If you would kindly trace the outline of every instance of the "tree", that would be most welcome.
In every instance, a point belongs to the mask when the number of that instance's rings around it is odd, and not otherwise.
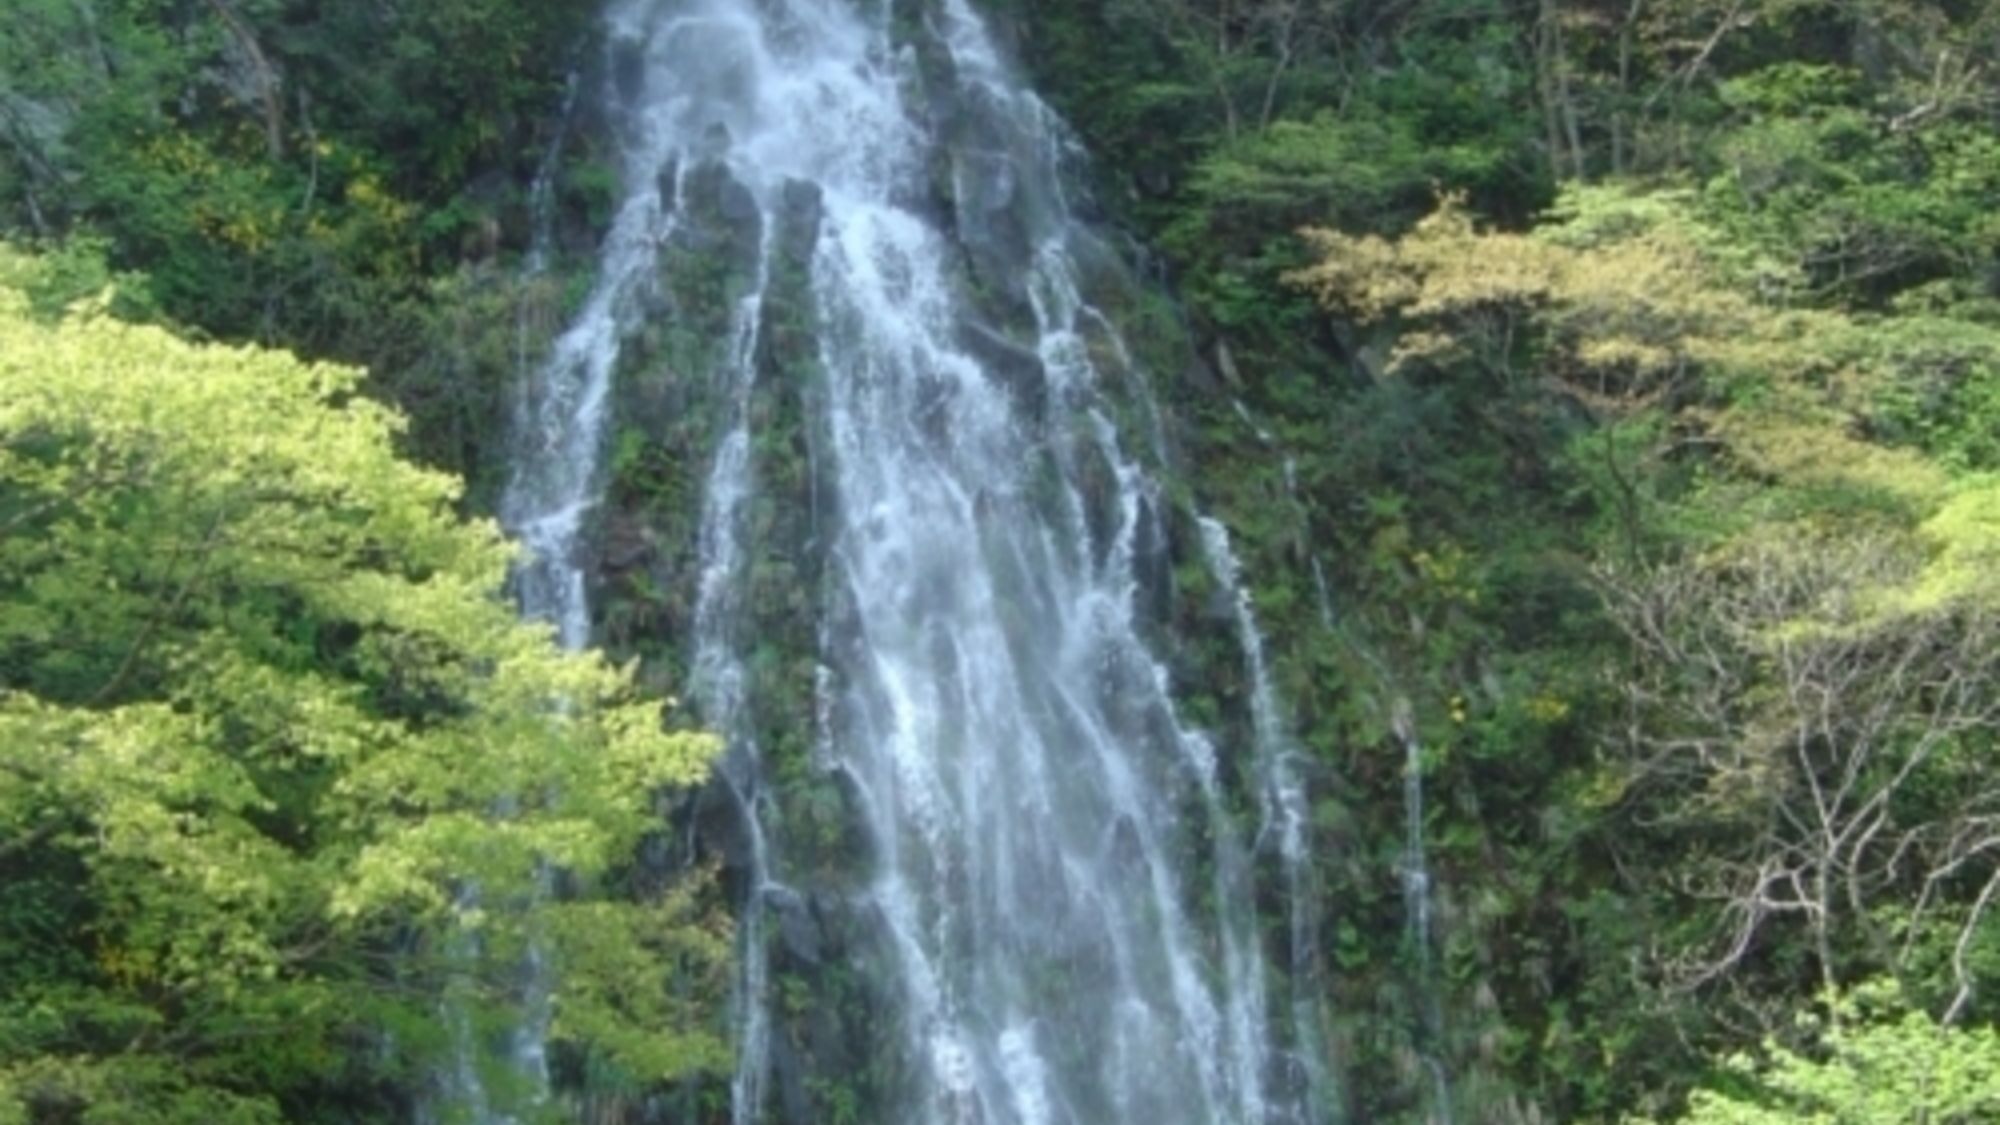
[[[1604,532],[1587,566],[1609,622],[1624,634],[1630,663],[1616,677],[1624,714],[1602,731],[1619,821],[1632,829],[1612,846],[1660,849],[1660,887],[1698,909],[1655,945],[1664,980],[1682,989],[1714,983],[1836,987],[1864,973],[1892,972],[1944,997],[1949,1020],[1968,1014],[1992,966],[1982,963],[2000,890],[2000,787],[1993,782],[1993,727],[2000,718],[2000,589],[1989,563],[2000,541],[2000,492],[1985,475],[1956,476],[1930,449],[1971,462],[1960,424],[1934,426],[1911,442],[1871,441],[1940,370],[1989,394],[2000,335],[1981,323],[1919,313],[1886,318],[1777,306],[1759,294],[1789,295],[1796,273],[1717,233],[1685,193],[1572,190],[1547,225],[1528,233],[1480,231],[1452,199],[1399,240],[1309,231],[1322,261],[1294,277],[1332,310],[1387,327],[1395,339],[1386,377],[1473,378],[1514,391],[1538,386],[1601,423],[1577,436],[1572,459],[1600,480]],[[1787,922],[1807,937],[1803,957],[1772,930]]]
[[[2000,1034],[1989,1028],[1966,1030],[1939,1025],[1921,1012],[1904,1009],[1893,987],[1874,983],[1829,999],[1826,1017],[1802,1014],[1797,1021],[1809,1044],[1802,1050],[1767,1041],[1761,1055],[1737,1054],[1724,1061],[1725,1083],[1696,1092],[1680,1125],[1885,1125],[1896,1121],[1929,1125],[1972,1125],[2000,1114]]]
[[[2000,628],[1981,599],[1906,610],[1896,599],[1923,569],[1920,545],[1879,534],[1820,534],[1796,525],[1777,527],[1700,555],[1678,557],[1640,573],[1608,565],[1600,573],[1613,618],[1631,639],[1634,658],[1627,681],[1629,785],[1673,794],[1664,802],[1647,801],[1657,828],[1672,827],[1699,857],[1682,875],[1684,889],[1721,907],[1716,941],[1674,965],[1682,983],[1701,983],[1739,970],[1774,921],[1793,918],[1806,927],[1822,983],[1834,988],[1856,960],[1913,975],[1938,910],[1951,927],[1952,1020],[1972,1002],[1978,981],[1968,958],[2000,890],[2000,787],[1992,776],[1990,731],[2000,716]]]
[[[702,1026],[728,951],[722,924],[699,915],[686,888],[643,900],[610,893],[654,819],[655,794],[702,778],[715,741],[664,729],[659,707],[598,655],[562,653],[545,629],[521,623],[501,593],[512,552],[492,524],[455,518],[456,481],[398,460],[391,447],[400,419],[356,393],[360,373],[254,349],[198,347],[83,306],[53,322],[33,316],[25,294],[38,264],[0,248],[0,1049],[0,1120],[193,1121],[362,1120],[389,1112],[449,1045],[437,996],[462,994],[466,1021],[506,1020],[518,967],[530,948],[561,967],[551,1030],[559,1044],[644,1083],[719,1063],[725,1051]]]

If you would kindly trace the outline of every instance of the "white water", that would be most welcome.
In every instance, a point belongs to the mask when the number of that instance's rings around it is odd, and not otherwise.
[[[516,364],[524,378],[513,427],[516,442],[512,477],[503,502],[503,522],[510,534],[526,540],[525,565],[517,577],[523,615],[555,624],[564,647],[577,648],[588,642],[589,628],[576,542],[577,522],[563,514],[583,509],[595,464],[574,471],[562,461],[590,442],[575,430],[599,425],[603,398],[601,385],[594,396],[582,393],[590,374],[572,358],[530,367],[532,324],[526,303],[517,310],[514,328]],[[506,1123],[513,1118],[496,1113],[483,1069],[484,1055],[468,1002],[447,996],[444,1015],[452,1044],[452,1061],[417,1108],[417,1118],[427,1125],[440,1119]],[[509,1038],[506,1061],[525,1084],[529,1103],[545,1101],[549,1086],[547,1035],[552,1016],[551,971],[542,949],[532,946],[521,969],[517,1005],[521,1015]],[[530,242],[521,274],[531,281],[547,273],[553,238],[555,173],[567,138],[581,86],[577,75],[568,76],[557,129],[540,160],[529,191]],[[469,884],[459,889],[457,905],[462,912],[480,906],[480,888]],[[476,958],[476,938],[460,936],[453,957]]]
[[[1070,147],[1053,115],[1014,79],[965,0],[913,4],[935,56],[921,59],[886,4],[855,0],[620,0],[609,16],[612,42],[638,64],[620,85],[628,195],[606,240],[595,290],[521,400],[520,450],[502,516],[533,553],[518,579],[524,607],[575,646],[589,639],[582,537],[600,487],[606,410],[621,349],[639,324],[663,254],[673,255],[689,169],[720,166],[753,204],[762,250],[714,370],[688,372],[720,420],[702,502],[692,688],[706,720],[733,739],[723,780],[745,820],[747,865],[732,1120],[770,1121],[780,1062],[766,902],[812,894],[877,928],[872,971],[887,1004],[868,1049],[895,1062],[868,1112],[886,1125],[1298,1125],[1320,1121],[1322,1050],[1306,961],[1312,918],[1295,909],[1282,976],[1270,972],[1255,897],[1259,851],[1275,850],[1292,901],[1304,903],[1305,813],[1253,621],[1220,525],[1204,524],[1199,545],[1233,599],[1252,690],[1254,746],[1222,746],[1183,720],[1166,663],[1144,643],[1136,596],[1147,545],[1160,543],[1167,500],[1128,454],[1104,381],[1141,379],[1108,314],[1091,305],[1078,256],[1103,251],[1071,216],[1062,171]],[[844,777],[870,846],[870,869],[838,893],[783,882],[801,858],[778,816],[763,751],[749,739],[744,588],[753,542],[747,514],[759,499],[752,397],[780,209],[797,184],[814,188],[822,215],[808,266],[818,351],[815,429],[834,510],[818,513],[827,570],[814,768]],[[996,331],[1033,362],[1041,406],[963,343],[982,285],[1016,316]],[[543,1005],[533,1004],[514,1048],[518,1065],[545,1082]],[[1255,817],[1238,825],[1221,756],[1242,758]]]
[[[1419,1052],[1430,1081],[1429,1120],[1439,1125],[1451,1125],[1453,1119],[1449,1077],[1436,1046],[1442,1034],[1442,1007],[1433,970],[1433,892],[1424,833],[1425,812],[1422,747],[1408,700],[1397,698],[1392,715],[1392,729],[1405,750],[1404,779],[1406,838],[1400,874],[1405,903],[1406,942],[1415,956],[1414,987],[1421,1013],[1420,1026],[1428,1041]]]
[[[1305,883],[1311,860],[1306,843],[1308,812],[1305,789],[1297,774],[1297,752],[1285,727],[1269,677],[1260,630],[1226,529],[1215,520],[1202,520],[1204,547],[1212,572],[1223,589],[1231,592],[1233,613],[1248,676],[1255,746],[1261,838],[1275,840],[1283,874],[1287,907],[1291,1016],[1298,1059],[1295,1068],[1312,1104],[1321,1104],[1328,1095],[1318,1087],[1326,1080],[1314,1058],[1323,1048],[1324,1030],[1318,1002],[1319,984],[1312,957],[1318,945],[1317,920],[1313,913],[1314,897]],[[1288,460],[1286,476],[1289,484],[1293,474]]]
[[[1404,779],[1406,838],[1400,874],[1405,898],[1407,937],[1416,955],[1421,976],[1428,981],[1432,935],[1430,875],[1424,838],[1424,802],[1422,749],[1407,702],[1398,699],[1392,717],[1392,728],[1405,750]]]

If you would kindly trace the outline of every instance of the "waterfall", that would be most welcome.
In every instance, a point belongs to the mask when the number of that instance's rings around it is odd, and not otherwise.
[[[1317,613],[1322,628],[1329,632],[1336,630],[1336,620],[1330,586],[1324,567],[1319,556],[1315,554],[1311,559],[1311,568],[1315,585]]]
[[[578,515],[590,499],[595,463],[569,460],[591,449],[601,418],[603,386],[590,387],[594,376],[581,357],[589,350],[584,340],[572,341],[546,366],[531,366],[531,319],[526,302],[516,309],[514,325],[516,366],[524,377],[513,426],[512,474],[501,508],[507,532],[527,543],[526,564],[516,577],[523,616],[553,624],[561,644],[571,649],[587,644],[590,632],[582,569],[577,553]],[[484,1071],[484,1053],[467,1000],[448,995],[444,1012],[453,1058],[420,1102],[416,1115],[420,1122],[465,1118],[482,1123],[512,1120],[495,1112]],[[551,971],[540,948],[531,947],[517,983],[520,1017],[509,1035],[506,1062],[527,1085],[529,1101],[540,1102],[548,1093],[547,1035],[552,1016]],[[582,84],[574,71],[566,79],[557,127],[536,167],[528,198],[530,244],[521,271],[524,280],[537,280],[547,272],[553,235],[555,174],[572,125]],[[477,939],[461,933],[448,955],[466,963],[478,957]],[[480,888],[470,884],[459,887],[456,906],[464,912],[481,906]]]
[[[523,272],[532,278],[546,272],[554,238],[555,180],[574,120],[582,86],[580,74],[573,70],[565,78],[563,96],[555,130],[538,164],[530,185],[528,198],[529,244],[523,263]],[[526,366],[525,353],[518,358],[522,368]]]
[[[732,1122],[847,1120],[916,1125],[1302,1125],[1327,1119],[1305,871],[1304,803],[1244,595],[1220,525],[1196,522],[1150,470],[1168,441],[1113,304],[1138,286],[1078,215],[1067,171],[1076,151],[1053,113],[1018,82],[966,0],[617,0],[608,16],[608,85],[627,193],[606,239],[592,294],[524,391],[503,521],[531,552],[517,579],[524,608],[574,646],[592,636],[590,553],[605,539],[634,540],[650,581],[684,579],[691,605],[657,611],[685,627],[689,694],[731,746],[704,814],[728,821],[730,879],[742,896]],[[1187,719],[1186,682],[1158,608],[1176,540],[1221,582],[1254,688],[1247,744],[1231,745]],[[699,461],[685,548],[606,525],[607,427],[624,397],[650,404],[639,439]],[[532,1005],[514,1050],[519,1066],[538,1069],[545,1016]],[[1260,896],[1295,904],[1283,920],[1259,916]]]
[[[1314,897],[1305,883],[1311,862],[1306,843],[1308,812],[1304,787],[1296,772],[1297,752],[1288,738],[1269,677],[1260,630],[1226,528],[1210,518],[1201,521],[1205,552],[1220,587],[1231,594],[1231,610],[1243,650],[1250,692],[1261,837],[1274,842],[1281,861],[1287,910],[1291,1013],[1297,1051],[1297,1070],[1310,1105],[1328,1102],[1327,1079],[1318,1061],[1323,1051],[1323,1022],[1319,1005],[1319,981],[1314,958],[1318,943],[1318,921],[1313,912]],[[1287,482],[1294,478],[1290,460],[1286,464]]]
[[[1419,1055],[1430,1080],[1430,1120],[1438,1125],[1451,1125],[1453,1119],[1449,1077],[1439,1053],[1443,1034],[1443,1009],[1433,969],[1433,893],[1424,835],[1424,797],[1422,750],[1409,700],[1398,697],[1393,706],[1390,725],[1405,751],[1404,782],[1406,837],[1400,873],[1405,906],[1406,943],[1415,958],[1414,990],[1420,1010],[1419,1024],[1426,1041],[1419,1049]]]

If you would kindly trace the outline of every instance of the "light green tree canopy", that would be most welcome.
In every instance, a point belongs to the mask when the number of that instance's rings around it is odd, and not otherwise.
[[[436,996],[454,978],[473,1008],[505,1009],[510,971],[530,943],[564,964],[553,1033],[643,1083],[719,1062],[723,1050],[695,1021],[727,952],[722,926],[695,918],[686,893],[644,903],[599,892],[653,825],[655,794],[702,779],[715,741],[665,729],[659,707],[598,655],[562,653],[544,628],[522,624],[501,592],[512,552],[494,525],[456,517],[457,481],[401,461],[391,447],[400,419],[356,392],[361,373],[254,349],[195,346],[82,306],[53,324],[29,315],[34,261],[0,249],[0,897],[0,1118],[58,1112],[104,1122],[307,1120],[298,1106],[342,1090],[338,1120],[361,1120],[444,1044]],[[534,891],[550,864],[565,873],[560,896]]]
[[[1724,1061],[1728,1084],[1696,1092],[1681,1125],[1970,1125],[2000,1117],[2000,1035],[1991,1028],[1960,1028],[1941,1024],[1896,1003],[1894,985],[1868,985],[1829,1003],[1830,1020],[1816,1015],[1800,1018],[1812,1044],[1801,1051],[1769,1042],[1760,1056],[1740,1055]]]

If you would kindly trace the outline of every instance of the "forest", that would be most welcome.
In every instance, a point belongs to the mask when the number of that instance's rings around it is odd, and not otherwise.
[[[1144,392],[1113,380],[1105,411],[1162,483],[1158,613],[1139,629],[1174,683],[1178,718],[1246,746],[1266,728],[1265,676],[1303,796],[1302,866],[1281,888],[1260,842],[1243,931],[1287,966],[1268,989],[1324,1012],[1324,1042],[1296,1033],[1333,1092],[1288,1123],[1971,1125],[2000,1119],[2000,13],[1990,0],[992,0],[973,4],[1006,61],[1059,114],[1070,206],[1136,281],[1085,284],[1120,323]],[[788,871],[849,891],[888,845],[857,843],[858,798],[815,764],[844,607],[818,549],[819,477],[809,248],[786,243],[835,207],[788,193],[763,237],[772,265],[746,271],[731,185],[679,167],[689,214],[658,277],[662,315],[615,364],[587,573],[595,648],[569,650],[516,611],[504,510],[522,374],[584,318],[629,182],[600,88],[635,84],[596,3],[537,0],[6,0],[0,7],[0,1125],[423,1121],[732,1122],[748,875],[726,744],[756,743]],[[855,1045],[881,990],[828,966],[869,939],[813,899],[814,930],[774,905],[773,1018],[803,1078],[771,1120],[893,1125],[895,1095],[907,1076]],[[754,363],[775,391],[743,396],[766,500],[740,517],[764,551],[743,567],[743,724],[698,692],[711,432],[726,416],[658,374],[720,364],[753,272],[766,321]],[[554,1099],[500,1058],[477,1063],[480,1107],[423,1108],[437,1075],[528,1024],[544,1027]],[[934,84],[958,0],[842,0],[880,18]],[[1197,512],[1228,527],[1259,644],[1234,637],[1224,568],[1204,565]],[[985,246],[968,234],[966,300],[1026,323]],[[1089,527],[1123,476],[1068,453]],[[1251,818],[1249,767],[1223,764],[1219,810]],[[550,997],[518,971],[546,959],[563,967]]]

